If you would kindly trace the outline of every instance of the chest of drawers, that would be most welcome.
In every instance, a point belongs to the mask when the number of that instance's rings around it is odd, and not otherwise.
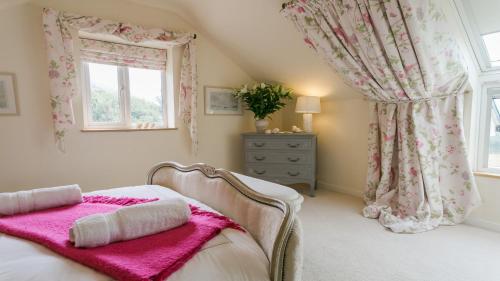
[[[285,185],[301,183],[308,183],[310,196],[314,196],[314,192],[316,183],[316,136],[313,134],[299,133],[301,134],[268,134],[246,133],[241,136],[243,136],[245,159],[245,174],[250,176]]]

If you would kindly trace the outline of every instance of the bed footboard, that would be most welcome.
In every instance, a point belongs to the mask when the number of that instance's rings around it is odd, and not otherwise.
[[[264,251],[270,262],[270,275],[272,281],[300,281],[302,269],[302,238],[300,222],[288,204],[280,200],[268,197],[253,190],[226,170],[214,168],[205,164],[197,164],[190,166],[183,166],[174,162],[164,162],[153,167],[148,174],[147,184],[166,186],[184,195],[195,199],[211,207],[232,219],[247,229]]]

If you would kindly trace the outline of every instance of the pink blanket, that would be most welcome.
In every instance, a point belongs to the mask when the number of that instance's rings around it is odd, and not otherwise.
[[[146,202],[155,200],[128,198],[115,198],[103,196],[86,196],[83,203],[75,205],[44,210],[36,212],[5,217],[0,217],[0,232],[32,241],[40,244],[66,257],[103,273],[117,280],[125,280],[129,281],[140,280],[163,280],[177,270],[200,250],[204,243],[216,236],[222,229],[229,227],[242,230],[239,226],[226,217],[191,206],[192,216],[188,223],[175,229],[133,240],[116,243],[97,248],[81,249],[73,247],[69,240],[69,230],[75,220],[82,217],[93,214],[110,212],[122,206]]]

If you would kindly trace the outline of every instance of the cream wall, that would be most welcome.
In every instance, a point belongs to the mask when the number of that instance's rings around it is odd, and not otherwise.
[[[21,113],[17,116],[0,116],[0,191],[13,191],[25,188],[78,183],[86,190],[143,183],[148,169],[158,161],[173,160],[183,163],[206,162],[214,166],[238,170],[242,162],[240,132],[252,128],[251,116],[204,116],[203,85],[236,86],[251,81],[250,77],[202,34],[198,33],[197,48],[199,83],[198,103],[199,151],[197,157],[191,154],[186,129],[178,122],[178,130],[144,132],[112,132],[86,133],[80,132],[82,125],[82,112],[80,96],[74,102],[77,124],[67,135],[67,154],[58,153],[53,142],[45,50],[41,22],[41,10],[43,6],[153,27],[162,27],[177,30],[194,30],[175,14],[164,10],[143,7],[136,4],[125,4],[120,0],[52,1],[39,0],[33,3],[8,6],[0,11],[0,71],[16,73],[18,101]]]
[[[367,143],[368,121],[368,105],[366,101],[360,98],[348,99],[327,101],[322,104],[322,109],[323,113],[316,116],[315,128],[319,132],[318,145],[318,186],[358,196],[364,187],[367,168]]]
[[[367,168],[367,143],[368,121],[368,103],[353,89],[348,88],[342,95],[351,95],[353,98],[344,98],[334,99],[327,97],[321,98],[321,114],[313,114],[313,129],[317,136],[318,143],[317,150],[317,183],[319,188],[323,188],[358,196],[362,193],[364,187]],[[294,110],[295,100],[283,113],[283,126],[284,130],[290,130],[291,126],[296,125],[303,128],[302,114],[296,114]]]

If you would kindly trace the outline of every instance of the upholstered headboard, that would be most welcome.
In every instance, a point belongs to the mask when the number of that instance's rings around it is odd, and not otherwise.
[[[300,223],[295,219],[295,215],[288,204],[282,201],[268,197],[253,190],[227,171],[222,169],[216,169],[205,164],[197,164],[190,166],[183,166],[174,162],[164,162],[153,167],[148,175],[147,184],[160,185],[170,188],[184,195],[195,199],[211,207],[234,220],[247,229],[262,248],[270,261],[270,267],[271,280],[276,281],[299,281],[302,263],[300,236]],[[290,236],[294,230],[294,237]],[[294,257],[298,254],[299,258]]]

